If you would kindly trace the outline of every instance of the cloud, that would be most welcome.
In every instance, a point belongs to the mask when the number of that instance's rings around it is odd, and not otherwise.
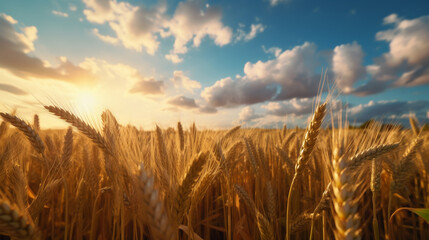
[[[74,11],[73,12],[77,10],[77,7],[75,5],[71,4],[69,4],[69,7],[70,11]]]
[[[142,6],[136,7],[127,2],[121,2],[106,0],[83,0],[87,8],[83,11],[87,20],[94,23],[103,24],[107,22],[110,28],[114,31],[116,36],[110,38],[115,38],[119,40],[124,47],[140,52],[145,49],[148,54],[153,55],[158,48],[159,44],[156,34],[161,30],[160,27],[163,21],[163,15],[165,11],[165,6],[161,4],[151,9],[146,9]]]
[[[2,13],[1,12],[0,17],[1,17],[7,21],[11,24],[13,25],[18,23],[19,22],[12,17],[12,16]]]
[[[172,98],[167,101],[168,104],[181,108],[189,109],[198,108],[198,107],[194,99],[183,96],[178,96]]]
[[[392,13],[394,14],[391,14],[387,16],[383,19],[383,23],[384,25],[396,23],[400,22],[401,19],[397,16],[399,15]]]
[[[101,40],[107,43],[109,43],[113,45],[115,45],[119,43],[119,39],[111,36],[100,34],[98,29],[96,28],[95,27],[92,31],[94,35],[98,37]]]
[[[265,29],[266,27],[261,24],[251,24],[251,28],[249,33],[247,33],[241,28],[240,27],[237,31],[236,41],[242,41],[240,40],[249,41],[254,38],[255,38],[257,34],[262,33]]]
[[[11,93],[17,95],[27,95],[29,94],[21,89],[9,84],[4,84],[0,83],[0,90],[3,91]]]
[[[154,77],[146,78],[143,77],[139,75],[137,76],[140,80],[134,84],[134,86],[128,91],[131,93],[139,93],[143,95],[160,95],[164,94],[164,85],[163,81],[158,81],[153,78]]]
[[[262,47],[263,51],[267,54],[272,54],[276,57],[278,57],[282,51],[282,49],[277,47],[273,47],[266,49],[264,45],[262,45]]]
[[[203,10],[201,9],[201,5],[198,1],[179,2],[172,18],[166,22],[164,26],[167,30],[160,35],[164,37],[173,36],[175,39],[172,53],[177,54],[185,54],[188,50],[188,43],[192,42],[194,47],[198,47],[201,43],[202,39],[207,36],[214,40],[215,44],[219,46],[223,46],[230,43],[232,38],[232,30],[228,27],[223,25],[221,20],[222,16],[221,11],[217,8],[208,6]]]
[[[394,100],[392,101],[371,101],[366,104],[362,104],[352,107],[348,111],[348,116],[351,122],[355,121],[358,123],[362,123],[370,119],[384,120],[389,119],[393,119],[400,122],[404,124],[408,121],[407,117],[401,121],[402,116],[408,116],[409,112],[414,112],[418,118],[423,122],[429,122],[425,118],[426,114],[429,109],[429,101],[422,100],[418,101],[398,101]]]
[[[232,30],[228,27],[223,25],[221,20],[222,16],[220,9],[209,6],[205,7],[197,1],[180,2],[171,18],[166,13],[166,5],[163,1],[153,8],[146,8],[142,5],[138,6],[134,6],[127,2],[118,2],[115,0],[83,0],[86,7],[84,11],[87,20],[94,23],[101,24],[108,23],[108,25],[115,33],[115,37],[110,37],[118,40],[124,47],[140,52],[145,49],[148,54],[153,55],[157,50],[160,44],[158,37],[174,37],[174,45],[170,53],[165,55],[166,59],[174,63],[178,63],[182,61],[178,54],[183,54],[187,52],[189,43],[192,42],[194,47],[198,47],[206,36],[214,40],[215,44],[219,46],[223,46],[231,42],[232,34]],[[117,43],[112,40],[111,43]],[[103,40],[107,40],[102,38],[99,36]]]
[[[364,55],[361,47],[358,43],[354,42],[351,44],[345,44],[337,46],[334,49],[333,57],[332,62],[333,71],[335,75],[336,79],[336,84],[344,93],[348,93],[352,91],[353,86],[356,81],[363,77],[365,73],[365,69],[362,65],[363,55]]]
[[[295,98],[290,100],[281,102],[271,102],[265,105],[261,106],[262,108],[267,110],[266,114],[270,115],[281,116],[300,116],[312,113],[313,111],[314,99],[312,98],[303,98],[299,99]]]
[[[70,16],[67,14],[67,13],[59,11],[53,10],[52,9],[52,14],[57,15],[55,16],[60,16],[66,18]]]
[[[384,24],[392,24],[394,28],[387,30],[378,32],[375,38],[379,41],[385,41],[389,43],[389,52],[374,60],[374,64],[366,67],[368,72],[372,77],[371,81],[357,89],[355,93],[359,95],[367,95],[377,93],[383,91],[388,88],[410,86],[417,86],[429,83],[429,15],[409,20],[399,18],[396,14],[388,15],[384,20]]]
[[[180,58],[177,54],[171,53],[172,54],[167,54],[166,53],[165,58],[175,64],[179,63],[183,61],[183,58]]]
[[[44,61],[36,57],[27,55],[34,50],[34,41],[37,40],[37,28],[33,26],[25,27],[21,28],[21,32],[16,32],[12,24],[13,22],[17,23],[15,19],[5,17],[3,14],[0,18],[0,50],[3,54],[0,54],[0,67],[7,70],[16,76],[27,79],[31,78],[48,79],[52,79],[64,81],[76,84],[94,84],[97,80],[93,74],[87,70],[75,65],[67,60],[63,61],[55,68],[47,66]]]
[[[293,49],[284,51],[274,59],[265,62],[259,61],[255,63],[247,62],[244,67],[244,77],[238,76],[234,79],[229,77],[219,80],[213,85],[204,89],[201,95],[211,106],[218,107],[231,107],[246,104],[253,104],[268,101],[277,101],[295,98],[311,97],[316,95],[320,78],[319,74],[315,74],[313,71],[319,64],[317,59],[316,48],[314,44],[306,42],[302,45],[294,47]]]
[[[217,109],[213,107],[209,106],[202,106],[204,107],[200,107],[199,110],[200,113],[212,114],[217,113]]]
[[[241,110],[239,114],[239,118],[237,123],[240,124],[248,124],[252,121],[254,120],[262,117],[262,115],[256,114],[253,108],[249,106],[246,106]]]
[[[173,73],[173,77],[170,79],[174,84],[176,88],[183,88],[189,91],[189,92],[193,92],[195,88],[196,89],[200,89],[201,88],[201,84],[198,81],[192,80],[188,77],[184,75],[183,71],[174,71]]]

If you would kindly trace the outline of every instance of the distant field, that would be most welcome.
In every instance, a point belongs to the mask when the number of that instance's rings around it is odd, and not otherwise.
[[[69,123],[71,128],[62,130],[42,130],[36,114],[33,124],[27,123],[11,114],[1,113],[3,120],[0,126],[0,209],[0,234],[17,239],[246,239],[424,239],[429,236],[429,228],[424,219],[408,210],[395,211],[402,207],[428,209],[429,181],[429,136],[427,131],[422,131],[414,119],[410,119],[412,129],[386,128],[374,121],[363,129],[350,129],[345,122],[339,129],[320,129],[321,124],[326,114],[326,105],[322,104],[317,108],[307,129],[242,129],[238,126],[226,131],[198,130],[195,125],[183,126],[178,122],[177,128],[161,129],[157,127],[154,131],[142,131],[132,126],[121,126],[110,111],[105,111],[101,117],[103,124],[102,129],[95,129],[68,111],[52,106],[44,107],[50,112]]]

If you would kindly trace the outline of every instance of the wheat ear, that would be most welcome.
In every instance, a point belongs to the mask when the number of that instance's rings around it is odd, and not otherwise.
[[[237,126],[236,126],[228,130],[223,137],[223,139],[226,139],[231,136],[235,134],[236,132],[240,130],[241,126],[239,125]]]
[[[392,176],[392,181],[390,185],[389,195],[388,202],[388,210],[387,208],[388,215],[387,215],[390,220],[391,213],[391,209],[393,194],[399,192],[406,187],[406,184],[409,178],[414,171],[415,167],[414,162],[412,161],[416,153],[416,149],[419,147],[422,142],[421,138],[418,137],[413,140],[404,153],[399,163],[393,167]],[[386,238],[387,240],[390,229],[387,224]]]
[[[153,176],[145,171],[143,163],[140,166],[140,188],[144,195],[143,200],[144,209],[146,210],[146,214],[149,219],[148,222],[151,227],[152,233],[156,239],[167,240],[176,239],[176,231],[175,224],[171,222],[166,212],[162,202],[159,198],[159,191],[155,188],[154,184],[154,180]]]
[[[8,235],[14,238],[21,239],[33,239],[35,232],[35,228],[34,224],[23,212],[18,209],[14,208],[9,202],[3,199],[0,199],[0,233],[3,234]]]
[[[247,193],[245,189],[239,185],[235,184],[234,187],[236,191],[239,196],[244,202],[247,208],[251,215],[252,219],[256,219],[258,227],[261,237],[261,239],[266,240],[270,240],[274,239],[274,235],[273,230],[269,222],[264,215],[260,213],[256,206],[254,202]]]
[[[351,181],[350,173],[344,160],[341,149],[335,148],[333,156],[333,180],[332,184],[334,196],[333,200],[335,213],[334,218],[336,227],[335,236],[337,240],[350,239],[360,239],[359,217],[357,213],[357,204],[354,195],[356,188]]]
[[[106,140],[109,146],[112,150],[114,153],[117,149],[116,148],[117,141],[120,137],[120,128],[118,123],[116,119],[112,113],[108,110],[106,110],[102,113],[101,117],[103,124],[103,129],[104,137]]]
[[[41,189],[39,189],[39,191],[37,195],[33,200],[31,204],[28,207],[29,214],[31,215],[32,219],[36,219],[37,217],[40,213],[44,206],[48,201],[50,199],[51,195],[57,188],[61,182],[61,178],[56,180],[49,183]]]
[[[185,150],[184,149],[184,133],[182,125],[179,121],[177,124],[178,135],[179,141],[180,152],[181,151]]]
[[[418,136],[420,132],[420,129],[416,119],[415,118],[415,117],[410,116],[409,119],[410,125],[415,136]]]
[[[295,166],[295,173],[292,179],[290,186],[287,200],[286,215],[286,235],[285,239],[289,240],[290,238],[289,213],[290,205],[293,189],[294,184],[298,176],[300,176],[302,173],[309,160],[310,155],[313,149],[316,142],[320,127],[326,112],[326,102],[317,107],[313,115],[313,117],[307,128],[304,140],[302,144],[299,157]]]
[[[113,156],[113,152],[105,140],[98,131],[97,131],[79,118],[70,112],[68,111],[55,106],[44,106],[47,110],[62,119],[69,123],[80,131],[89,138],[99,147],[105,152]]]
[[[371,147],[360,152],[351,157],[349,160],[348,166],[350,170],[354,170],[363,164],[364,162],[380,156],[384,154],[393,150],[399,146],[399,142],[391,144],[385,144],[373,147]]]
[[[391,184],[391,189],[393,193],[398,192],[404,188],[405,188],[406,183],[409,178],[413,172],[413,160],[415,156],[417,148],[422,144],[422,139],[418,137],[409,145],[409,146],[404,153],[401,160],[398,165],[394,168],[393,173],[393,180]]]
[[[379,240],[379,228],[377,218],[376,198],[380,192],[381,184],[381,179],[382,161],[379,159],[374,158],[372,161],[371,168],[371,181],[370,186],[372,193],[373,216],[373,223],[374,239]]]
[[[209,153],[205,152],[199,154],[190,167],[183,181],[179,187],[177,192],[175,201],[174,206],[174,210],[179,224],[181,222],[184,216],[185,212],[189,209],[190,203],[190,197],[191,193],[195,186],[206,161]]]
[[[0,113],[0,114],[4,119],[17,128],[25,135],[30,142],[34,149],[41,154],[43,154],[44,150],[44,145],[40,137],[34,129],[33,129],[26,123],[22,120],[15,116],[5,113]]]
[[[64,165],[67,166],[71,158],[72,153],[73,149],[73,132],[71,127],[69,127],[64,138],[64,143],[62,151],[62,160]]]
[[[39,131],[40,131],[40,122],[39,117],[36,113],[34,116],[33,124],[34,130]]]

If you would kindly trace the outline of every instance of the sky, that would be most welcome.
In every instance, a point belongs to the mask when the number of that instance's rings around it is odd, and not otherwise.
[[[185,126],[195,122],[198,127],[222,129],[240,124],[244,127],[280,128],[284,125],[305,127],[314,107],[322,77],[326,86],[322,91],[322,97],[334,95],[331,106],[333,112],[342,110],[352,124],[358,125],[370,119],[377,119],[406,125],[410,115],[415,116],[421,124],[429,122],[429,4],[425,1],[329,1],[325,2],[306,0],[169,1],[141,0],[74,0],[18,1],[0,1],[0,111],[17,111],[17,115],[30,122],[34,113],[40,116],[42,128],[53,128],[66,126],[43,108],[43,104],[56,104],[73,112],[89,121],[97,123],[99,114],[109,108],[121,124],[132,124],[145,129],[152,129],[156,124],[162,127],[170,127],[181,121]]]

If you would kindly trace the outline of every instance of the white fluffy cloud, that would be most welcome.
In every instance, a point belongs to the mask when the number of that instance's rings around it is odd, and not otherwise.
[[[344,93],[348,93],[352,91],[353,86],[355,82],[361,78],[365,74],[365,69],[362,64],[363,56],[363,52],[361,47],[358,43],[354,42],[351,44],[345,44],[335,47],[334,50],[332,62],[333,71],[336,77],[336,81],[337,85]]]
[[[175,63],[180,63],[183,59],[177,54],[183,54],[188,51],[189,43],[192,42],[194,47],[198,47],[206,36],[214,40],[215,44],[219,46],[223,46],[230,43],[232,38],[232,30],[221,22],[222,15],[219,9],[209,6],[204,6],[196,1],[180,2],[171,18],[166,13],[166,3],[161,3],[150,9],[140,6],[134,6],[127,2],[119,2],[115,0],[83,0],[86,6],[84,13],[88,21],[99,24],[108,23],[109,27],[116,33],[114,37],[102,35],[96,32],[95,35],[104,41],[111,43],[121,42],[124,47],[138,51],[145,49],[147,53],[153,55],[157,50],[160,43],[158,37],[174,37],[174,46],[170,53],[165,55],[165,58]]]
[[[188,45],[191,41],[194,47],[198,47],[201,43],[202,39],[207,36],[213,39],[216,45],[223,46],[231,42],[232,34],[232,30],[228,27],[223,25],[222,20],[221,22],[222,15],[220,10],[214,7],[208,6],[203,10],[201,8],[201,4],[195,1],[190,1],[179,3],[172,18],[165,22],[164,26],[167,30],[160,35],[164,37],[172,36],[175,38],[174,47],[171,54],[185,54],[188,50]]]
[[[411,86],[415,86],[429,83],[429,15],[410,20],[402,19],[395,14],[387,16],[384,20],[384,24],[393,24],[393,28],[388,30],[377,32],[376,39],[380,41],[385,41],[389,43],[389,51],[375,60],[375,64],[368,66],[367,70],[372,76],[372,81],[356,90],[356,94],[365,95],[380,92],[390,87]]]
[[[183,73],[183,71],[175,71],[173,72],[173,76],[170,80],[172,81],[176,88],[183,88],[189,91],[189,92],[193,92],[195,88],[196,89],[200,89],[201,88],[201,84],[198,81],[192,80]]]
[[[263,25],[259,23],[260,24],[251,24],[250,30],[247,34],[244,29],[240,28],[237,31],[236,41],[242,41],[240,40],[249,41],[257,36],[257,34],[262,33],[265,29],[266,27]]]
[[[265,62],[259,61],[255,63],[247,62],[244,67],[244,77],[238,76],[234,79],[230,78],[226,78],[218,81],[213,85],[204,89],[201,96],[211,105],[217,107],[225,106],[229,107],[246,104],[252,104],[262,102],[269,100],[284,100],[299,97],[313,97],[317,92],[320,75],[313,72],[319,64],[317,60],[316,45],[307,42],[302,45],[294,47],[293,49],[284,51],[274,59]]]
[[[262,115],[256,114],[253,108],[249,106],[246,106],[241,110],[239,114],[239,118],[237,122],[237,124],[248,124],[252,121],[261,117],[262,117]]]
[[[87,8],[83,11],[87,20],[94,23],[102,24],[107,22],[109,26],[115,33],[116,37],[108,37],[109,41],[106,41],[106,36],[97,34],[95,34],[105,42],[115,43],[114,38],[118,39],[122,44],[125,47],[139,52],[145,49],[147,53],[153,55],[158,48],[159,44],[156,33],[160,33],[163,22],[163,16],[166,9],[164,5],[159,5],[152,9],[146,9],[142,6],[136,7],[127,2],[118,2],[115,0],[83,0]]]

